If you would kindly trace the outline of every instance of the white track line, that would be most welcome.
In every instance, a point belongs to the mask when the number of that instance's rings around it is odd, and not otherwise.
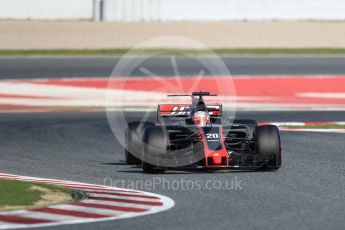
[[[282,128],[279,130],[283,131],[287,131],[304,132],[314,132],[331,133],[345,133],[345,129],[306,129],[300,128],[296,129],[290,128]]]
[[[153,202],[157,201],[156,199],[148,198],[134,197],[126,196],[110,195],[104,194],[88,193],[89,197],[94,198],[92,197],[99,198],[106,198],[123,199],[135,201],[142,201]]]
[[[79,207],[75,205],[61,204],[62,205],[58,205],[54,206],[54,208],[63,210],[80,211],[89,213],[107,215],[114,216],[123,214],[125,212],[110,210],[97,208]]]
[[[314,132],[333,133],[345,133],[345,129],[332,129],[328,128],[320,129],[308,128],[304,128],[305,126],[310,125],[317,125],[321,124],[333,125],[331,124],[338,125],[345,125],[345,121],[327,121],[323,122],[264,122],[260,124],[269,124],[273,125],[278,126],[281,131],[287,131],[306,132]],[[283,126],[292,126],[288,128],[287,128]]]
[[[69,221],[82,220],[86,218],[80,218],[71,216],[63,215],[59,215],[46,213],[40,212],[41,213],[29,211],[26,211],[19,215],[22,217],[34,218],[38,218],[47,220],[63,222]]]
[[[100,193],[119,194],[131,196],[137,196],[144,195],[137,192],[128,191],[124,190],[105,190],[103,189],[104,190],[97,189],[99,190],[94,189],[83,188],[83,191],[90,193],[98,193],[96,192]]]
[[[345,121],[327,121],[325,122],[266,122],[268,123],[264,122],[262,123],[269,124],[270,124],[278,126],[300,126],[311,125],[316,124],[314,125],[321,124],[332,124],[341,125],[345,125]]]
[[[135,204],[123,202],[108,201],[96,200],[89,199],[82,201],[82,203],[91,204],[99,204],[111,206],[116,207],[120,207],[144,209],[150,209],[152,207],[156,207],[156,206],[140,204]],[[157,207],[159,207],[158,205]]]

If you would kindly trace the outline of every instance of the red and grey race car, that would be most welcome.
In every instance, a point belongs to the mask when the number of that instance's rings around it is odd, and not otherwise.
[[[157,111],[157,122],[130,122],[126,131],[126,143],[125,156],[127,164],[134,165],[142,165],[143,171],[149,173],[162,173],[169,169],[193,170],[200,169],[208,170],[227,169],[271,169],[276,170],[280,168],[281,164],[281,151],[280,136],[278,128],[272,125],[266,125],[258,126],[256,120],[242,119],[234,119],[226,121],[222,117],[222,104],[214,104],[206,105],[203,96],[216,96],[206,92],[193,92],[192,95],[167,95],[170,96],[188,96],[192,97],[192,104],[169,104],[159,105]]]

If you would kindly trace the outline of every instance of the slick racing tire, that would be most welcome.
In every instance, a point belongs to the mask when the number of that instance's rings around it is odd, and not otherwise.
[[[140,165],[141,163],[141,159],[138,159],[141,157],[143,145],[143,134],[146,128],[154,126],[154,123],[150,122],[129,122],[126,130],[125,137],[125,160],[128,165]]]
[[[157,126],[153,127],[150,127],[145,130],[144,135],[144,146],[142,168],[144,173],[165,173],[165,168],[160,165],[160,162],[164,157],[167,153],[167,145],[168,143],[167,134],[164,127]]]
[[[266,161],[267,163],[264,168],[271,169],[275,170],[280,168],[281,166],[281,145],[279,131],[277,127],[273,125],[265,125],[261,126],[257,126],[255,132],[256,139],[257,143],[257,151],[260,157]]]

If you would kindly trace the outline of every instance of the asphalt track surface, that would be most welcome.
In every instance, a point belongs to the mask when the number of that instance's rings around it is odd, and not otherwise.
[[[59,58],[18,58],[15,57],[11,58],[0,58],[0,79],[5,79],[50,78],[73,77],[107,77],[111,75],[113,70],[119,59],[118,57],[101,57],[81,58],[75,57],[67,58],[63,57]],[[345,74],[345,57],[279,57],[223,57],[222,59],[232,75],[332,75]],[[140,57],[143,61],[141,67],[145,67],[157,75],[168,76],[174,76],[174,71],[171,64],[170,57],[152,58]],[[205,69],[205,74],[209,73],[197,59],[177,57],[176,61],[181,75],[198,75],[201,69]],[[136,68],[132,75],[140,76],[145,75]]]
[[[160,176],[143,174],[140,168],[124,164],[123,149],[113,136],[104,113],[42,113],[36,114],[24,113],[22,114],[0,114],[0,137],[2,141],[0,168],[2,172],[24,175],[62,179],[102,184],[105,177],[109,177],[115,180],[126,180],[125,186],[130,186],[131,181],[166,181],[146,190],[168,196],[176,202],[176,206],[172,209],[158,214],[130,219],[88,224],[58,226],[53,229],[99,229],[208,229],[343,229],[345,208],[345,171],[344,167],[345,157],[344,134],[330,134],[295,132],[281,132],[284,158],[284,165],[279,171],[273,172],[192,173],[172,172]],[[241,117],[249,117],[264,121],[275,121],[306,120],[322,120],[327,117],[340,120],[344,118],[345,112],[272,112],[245,112],[237,115]],[[182,187],[181,179],[198,183],[204,187],[208,181],[217,181],[223,185],[237,180],[241,186],[233,189],[197,189]],[[130,119],[141,119],[141,114],[133,113]],[[137,189],[146,189],[138,185]],[[172,186],[169,190],[167,182]]]
[[[61,112],[59,113],[36,113],[0,114],[0,138],[1,142],[0,157],[0,172],[101,184],[107,176],[115,180],[124,180],[129,186],[131,181],[142,181],[149,183],[155,180],[166,181],[153,186],[135,188],[164,195],[173,199],[176,204],[172,209],[158,214],[129,219],[88,224],[56,226],[48,229],[204,229],[343,229],[345,224],[344,218],[345,208],[345,153],[344,134],[333,134],[298,132],[281,132],[284,166],[276,172],[231,172],[191,173],[171,171],[164,175],[155,175],[143,174],[140,168],[124,164],[124,151],[114,136],[109,126],[105,113],[101,112],[78,113],[74,112]],[[83,75],[81,68],[62,68],[52,60],[42,59],[41,62],[50,62],[53,67],[44,69],[44,65],[34,65],[31,70],[15,58],[9,67],[2,69],[5,60],[1,60],[1,79],[19,77],[27,78],[38,77]],[[261,121],[344,121],[345,112],[316,112],[302,112],[239,112],[238,117],[251,118]],[[216,181],[222,185],[236,180],[240,186],[226,189],[205,188],[207,181]],[[199,183],[204,189],[182,188],[181,180]],[[301,73],[305,71],[311,74],[318,71],[312,68],[294,66],[293,70]],[[90,76],[106,73],[106,68],[90,68],[94,70]],[[142,113],[129,113],[128,117],[132,120],[141,119]],[[338,74],[345,74],[344,66],[339,65]],[[269,73],[280,71],[272,67]],[[48,74],[54,66],[55,72]],[[243,68],[241,74],[249,71]],[[258,65],[257,69],[266,69]],[[171,186],[177,183],[177,189]],[[333,71],[329,66],[329,74]]]

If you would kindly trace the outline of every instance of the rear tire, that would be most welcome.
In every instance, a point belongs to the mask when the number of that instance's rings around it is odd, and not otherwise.
[[[281,166],[281,145],[279,131],[277,127],[273,125],[265,125],[261,126],[257,126],[255,131],[255,135],[257,143],[257,150],[258,154],[266,160],[267,160],[267,167],[265,168],[276,170],[280,168]]]
[[[142,153],[143,143],[143,134],[146,128],[154,126],[154,123],[150,122],[129,122],[126,130],[125,137],[125,160],[128,165],[140,165],[142,161],[141,160],[140,158]]]
[[[143,158],[142,167],[144,172],[147,173],[163,173],[165,172],[165,168],[161,166],[160,165],[160,161],[163,155],[164,157],[167,153],[167,144],[168,142],[166,133],[163,127],[157,126],[155,127],[150,127],[145,130],[144,137],[144,150],[142,160]]]

